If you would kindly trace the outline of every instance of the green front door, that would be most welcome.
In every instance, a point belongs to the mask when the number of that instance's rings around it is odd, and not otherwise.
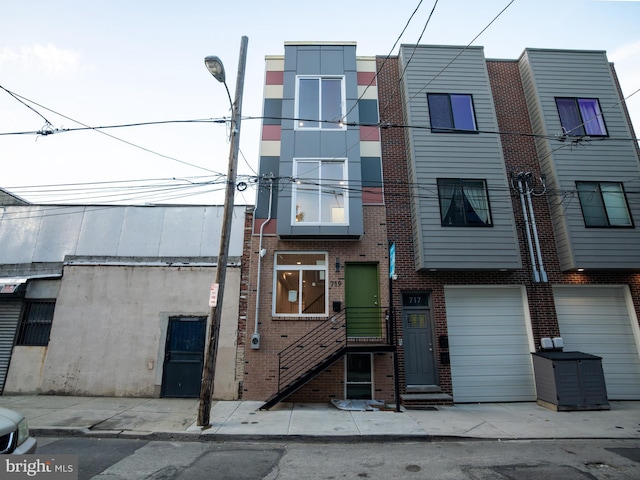
[[[378,264],[372,263],[346,263],[345,268],[345,286],[346,296],[345,301],[347,316],[347,337],[371,337],[378,338],[382,336],[382,313],[380,307],[379,276]]]

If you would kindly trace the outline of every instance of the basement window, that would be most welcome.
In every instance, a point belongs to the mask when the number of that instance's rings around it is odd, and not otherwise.
[[[372,399],[373,383],[373,376],[372,371],[373,363],[371,354],[366,353],[364,354],[349,354],[346,356],[345,387],[345,398],[351,400],[363,400]]]

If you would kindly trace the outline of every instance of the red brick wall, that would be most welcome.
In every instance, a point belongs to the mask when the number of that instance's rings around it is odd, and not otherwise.
[[[259,331],[261,338],[261,349],[252,350],[248,342],[245,347],[245,370],[243,386],[243,400],[264,400],[277,391],[278,373],[278,353],[325,320],[285,319],[272,317],[272,308],[274,252],[286,250],[328,251],[329,309],[334,301],[341,301],[343,307],[345,299],[344,264],[352,262],[371,262],[379,264],[381,307],[388,302],[388,249],[384,206],[364,206],[364,236],[358,241],[321,240],[281,241],[274,235],[263,237],[263,246],[268,252],[262,259],[259,299]],[[344,367],[340,361],[294,394],[296,401],[324,401],[330,398],[343,398]],[[257,290],[259,235],[253,235],[252,240],[250,272],[251,281],[248,290],[248,309],[252,314],[247,320],[247,337],[250,338],[255,326],[255,310]],[[376,379],[376,387],[379,383],[383,388],[378,399],[392,401],[393,388],[388,388],[387,382]],[[381,361],[380,365],[383,378],[390,373],[387,364]],[[340,272],[335,271],[336,258],[340,258]]]

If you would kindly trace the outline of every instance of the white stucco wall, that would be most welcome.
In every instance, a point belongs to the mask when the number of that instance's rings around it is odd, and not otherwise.
[[[160,396],[167,327],[169,316],[208,316],[209,289],[216,269],[211,267],[189,267],[113,266],[83,265],[65,267],[55,311],[50,340],[45,359],[41,383],[41,392],[76,395],[153,397]],[[240,268],[229,268],[227,272],[223,316],[221,325],[214,390],[214,399],[237,399],[238,382],[235,377],[236,343],[240,280]]]

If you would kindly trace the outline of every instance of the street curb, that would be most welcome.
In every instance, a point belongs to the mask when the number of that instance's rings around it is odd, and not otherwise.
[[[209,442],[214,443],[218,442],[243,443],[249,442],[256,443],[330,443],[338,441],[342,443],[381,443],[388,442],[401,443],[414,442],[433,443],[456,442],[467,442],[548,441],[573,440],[638,440],[638,437],[502,437],[498,438],[490,437],[475,437],[422,434],[412,435],[377,435],[302,435],[254,434],[223,434],[196,432],[156,432],[121,430],[98,430],[94,431],[87,428],[67,427],[54,427],[50,428],[34,428],[29,430],[32,437],[75,437],[156,441]]]

